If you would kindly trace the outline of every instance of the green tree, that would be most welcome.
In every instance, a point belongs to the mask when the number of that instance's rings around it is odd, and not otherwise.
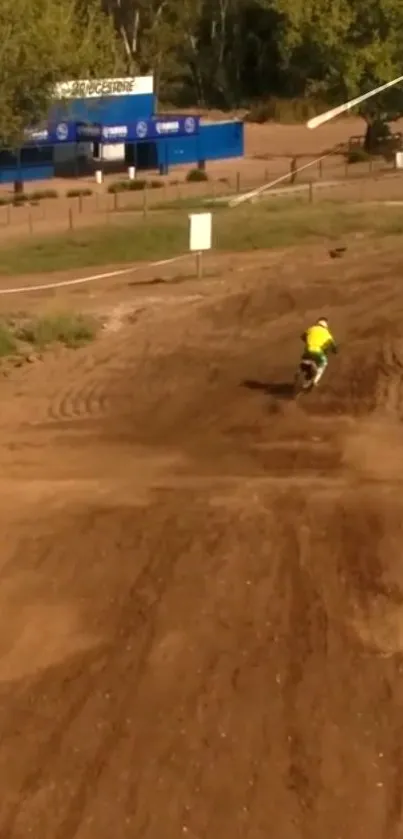
[[[122,45],[125,57],[125,65],[128,73],[153,74],[156,94],[171,92],[181,86],[186,75],[186,69],[181,62],[182,56],[181,44],[188,39],[189,27],[197,25],[197,8],[198,0],[102,0],[103,8],[114,20],[117,33]],[[191,7],[191,14],[189,18],[189,7]]]
[[[0,137],[3,145],[17,146],[22,143],[24,129],[38,125],[45,118],[53,97],[54,86],[57,82],[69,79],[112,75],[121,71],[122,61],[112,21],[100,10],[98,0],[90,0],[80,7],[72,0],[0,0]]]
[[[277,47],[280,17],[272,5],[265,5],[259,0],[139,0],[100,0],[105,11],[113,17],[118,36],[123,46],[128,72],[154,73],[155,89],[162,99],[179,104],[228,107],[238,106],[245,100],[263,95],[275,85],[279,84],[279,52]]]
[[[184,27],[185,35],[181,43],[182,65],[187,68],[186,80],[193,82],[193,91],[203,105],[213,105],[226,108],[238,107],[248,101],[265,95],[278,84],[277,69],[279,62],[278,42],[280,18],[275,9],[269,5],[265,7],[257,0],[218,0],[214,3],[204,0],[187,0],[188,12],[186,23]]]
[[[275,6],[284,19],[284,36],[281,47],[283,71],[288,75],[288,85],[294,94],[315,93],[325,94],[327,100],[343,101],[398,75],[401,67],[401,46],[403,31],[403,0],[274,0]],[[263,4],[272,0],[260,0]]]
[[[392,79],[401,74],[401,46],[403,34],[403,0],[273,0],[276,8],[284,20],[283,38],[281,42],[281,61],[285,92],[295,96],[314,95],[329,103],[342,102]],[[368,151],[377,134],[386,136],[386,121],[396,118],[403,113],[403,96],[401,90],[395,89],[366,102],[359,111],[367,123],[366,144]],[[262,5],[272,5],[272,0],[261,0]]]

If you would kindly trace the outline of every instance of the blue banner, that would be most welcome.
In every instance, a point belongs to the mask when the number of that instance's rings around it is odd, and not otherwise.
[[[104,144],[125,143],[159,139],[165,137],[194,136],[199,133],[200,117],[187,116],[189,117],[162,116],[146,120],[137,120],[131,123],[117,125],[83,124],[77,124],[77,141],[100,142]]]
[[[65,143],[75,143],[77,140],[77,127],[75,122],[61,122],[53,125],[49,125],[45,128],[38,128],[25,131],[25,140],[24,145],[35,145],[39,146],[50,145],[57,145]]]
[[[200,118],[193,116],[182,117],[170,116],[161,116],[148,121],[138,120],[130,126],[130,139],[134,140],[155,139],[172,136],[193,136],[199,133]]]
[[[116,125],[102,125],[98,123],[87,124],[78,122],[61,122],[44,127],[25,131],[25,140],[24,145],[51,146],[67,143],[86,142],[97,142],[105,144],[122,143],[128,143],[172,137],[194,136],[199,134],[200,122],[200,117],[194,116],[163,116],[145,120],[137,120],[131,123]]]

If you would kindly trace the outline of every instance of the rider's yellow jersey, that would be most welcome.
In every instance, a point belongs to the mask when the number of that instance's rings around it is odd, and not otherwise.
[[[323,352],[327,350],[329,346],[334,345],[334,340],[329,328],[316,324],[306,331],[305,335],[306,347],[309,352]]]

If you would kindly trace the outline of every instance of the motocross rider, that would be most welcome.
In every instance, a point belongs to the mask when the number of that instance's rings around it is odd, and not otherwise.
[[[328,364],[328,352],[337,353],[337,346],[329,327],[327,318],[320,317],[315,324],[306,330],[301,336],[301,338],[305,345],[302,359],[312,359],[317,364],[317,371],[312,385],[317,386]]]

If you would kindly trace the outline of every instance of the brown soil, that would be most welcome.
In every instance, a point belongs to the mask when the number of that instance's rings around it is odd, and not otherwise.
[[[90,348],[46,356],[44,361],[15,370],[3,379],[0,421],[1,508],[0,613],[0,839],[225,839],[233,836],[248,839],[394,839],[402,836],[403,578],[402,565],[403,347],[400,249],[359,243],[335,262],[318,246],[250,257],[211,257],[204,281],[186,280],[148,287],[138,284],[142,273],[81,290],[55,292],[51,303],[89,308],[108,315],[107,330]],[[303,325],[327,311],[342,346],[317,393],[294,402],[289,384],[300,352],[299,335]],[[13,299],[14,308],[32,309],[45,295]],[[164,272],[165,279],[180,277],[173,267]]]

